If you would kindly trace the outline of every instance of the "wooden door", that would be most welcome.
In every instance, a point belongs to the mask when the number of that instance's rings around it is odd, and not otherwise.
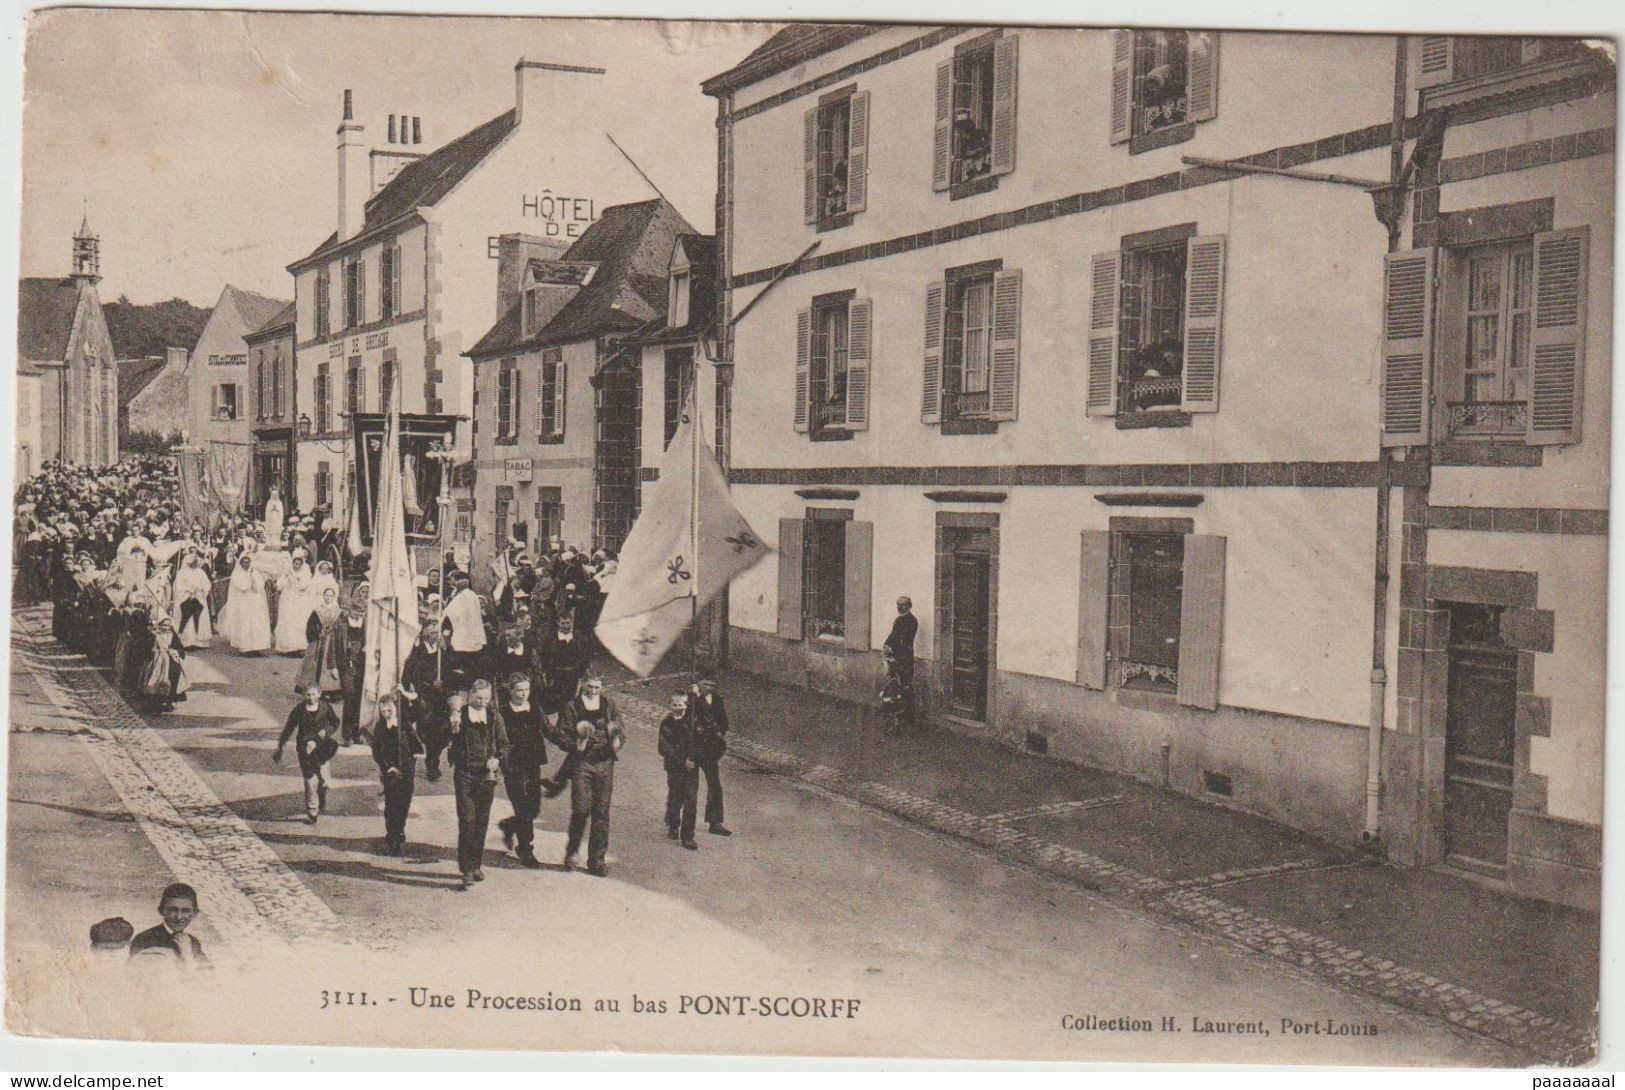
[[[990,556],[988,552],[977,550],[958,550],[953,556],[951,683],[951,704],[955,714],[974,720],[985,720],[987,709],[987,680],[989,656],[989,590]]]
[[[1497,876],[1505,875],[1515,747],[1516,661],[1514,652],[1496,647],[1457,645],[1450,648],[1445,781],[1445,846],[1447,860],[1456,865]]]

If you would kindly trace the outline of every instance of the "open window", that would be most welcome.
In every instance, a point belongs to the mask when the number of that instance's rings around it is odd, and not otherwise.
[[[922,419],[928,423],[941,423],[946,429],[991,430],[997,422],[1016,420],[1018,401],[1022,283],[1021,271],[1001,269],[999,261],[948,270],[944,280],[928,287],[926,299],[926,349]]]
[[[867,186],[867,145],[869,122],[869,92],[846,87],[822,96],[817,106],[804,114],[804,221],[823,231],[848,225],[855,214],[865,210]]]
[[[936,125],[932,188],[960,196],[982,191],[984,181],[1012,172],[1015,164],[1019,37],[998,33],[970,41],[957,49],[953,58],[939,64],[936,76]]]
[[[552,347],[543,349],[538,379],[537,420],[538,440],[543,443],[558,443],[564,440],[566,420],[567,365],[562,356],[562,348]]]
[[[1143,415],[1217,411],[1226,237],[1195,235],[1193,226],[1126,238],[1123,250],[1096,255],[1091,266],[1087,394],[1087,415],[1118,415],[1120,427],[1155,419]]]
[[[799,312],[797,333],[796,430],[810,433],[814,439],[846,438],[854,431],[866,429],[872,328],[870,300],[856,299],[850,291],[816,298],[812,307]]]
[[[1112,143],[1131,142],[1131,150],[1145,150],[1190,136],[1189,126],[1216,116],[1218,35],[1211,31],[1163,30],[1115,31],[1110,121]]]

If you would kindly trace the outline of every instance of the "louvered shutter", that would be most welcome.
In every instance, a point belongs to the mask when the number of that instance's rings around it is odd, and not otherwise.
[[[804,520],[792,518],[780,518],[779,523],[778,560],[778,604],[777,633],[782,638],[800,641],[803,637],[802,597]]]
[[[929,424],[939,423],[941,418],[944,306],[946,283],[938,280],[928,287],[926,298],[923,380],[922,387],[922,421]]]
[[[1418,62],[1415,86],[1419,89],[1449,82],[1453,79],[1453,39],[1449,36],[1421,36],[1418,41]]]
[[[850,100],[848,156],[847,210],[850,214],[866,210],[867,186],[867,148],[869,129],[869,91],[853,93]]]
[[[1385,254],[1384,341],[1381,405],[1383,446],[1410,446],[1428,442],[1430,410],[1432,301],[1436,250],[1427,248]]]
[[[1188,32],[1189,59],[1187,94],[1187,119],[1192,122],[1209,120],[1216,117],[1219,32],[1194,32]]]
[[[554,373],[553,409],[555,435],[562,437],[565,433],[568,384],[567,379],[567,363],[562,358],[562,350],[554,350],[559,353],[555,358]]]
[[[546,439],[548,435],[548,411],[549,407],[548,392],[548,365],[544,364],[536,370],[536,439]]]
[[[1087,357],[1086,416],[1113,416],[1116,410],[1116,370],[1118,351],[1121,254],[1118,250],[1094,255],[1091,264],[1091,283]]]
[[[556,435],[559,431],[556,410],[557,372],[552,350],[544,350],[541,361],[539,379],[541,388],[538,400],[539,430],[544,437]]]
[[[871,649],[872,598],[873,523],[854,521],[844,523],[845,578],[844,583],[844,641],[848,650],[866,651]]]
[[[366,265],[364,259],[357,259],[356,266],[356,306],[355,325],[363,325],[367,322],[366,297]]]
[[[946,60],[938,64],[936,72],[934,149],[933,154],[933,191],[947,191],[951,184],[951,145],[953,102],[953,60]]]
[[[394,252],[392,247],[386,246],[380,250],[380,319],[390,318],[394,302],[392,291],[393,282],[392,269]]]
[[[1134,30],[1117,30],[1113,32],[1113,53],[1109,116],[1109,139],[1112,144],[1127,142],[1132,136],[1132,95],[1134,40]]]
[[[995,273],[993,292],[992,362],[989,392],[989,419],[997,421],[1014,421],[1017,417],[1019,394],[1020,342],[1022,285],[1020,269]]]
[[[991,141],[991,174],[1000,175],[1012,172],[1016,162],[1018,69],[1019,37],[1007,35],[994,42],[992,130]]]
[[[1193,535],[1184,536],[1177,698],[1179,703],[1212,710],[1217,707],[1219,666],[1221,649],[1226,555],[1226,540],[1223,536]]]
[[[1581,415],[1583,386],[1589,228],[1581,227],[1537,234],[1534,240],[1534,299],[1532,345],[1531,400],[1527,438],[1531,444],[1545,445],[1577,443],[1581,437]]]
[[[848,364],[846,394],[845,421],[847,428],[854,430],[868,429],[870,378],[873,330],[872,323],[872,302],[867,299],[855,299],[848,306]]]
[[[810,372],[812,312],[810,308],[803,308],[797,312],[794,390],[794,431],[804,433],[809,431],[809,376]]]
[[[819,134],[818,111],[815,106],[804,113],[804,223],[815,224],[818,219],[819,173],[819,157],[818,152]]]
[[[392,312],[396,315],[404,313],[406,309],[402,295],[402,250],[398,244],[392,247],[391,279]]]
[[[1081,535],[1081,551],[1079,597],[1079,619],[1077,645],[1077,684],[1089,689],[1102,690],[1106,687],[1106,655],[1108,628],[1108,606],[1110,595],[1110,533],[1106,531],[1083,531]]]
[[[1216,412],[1218,408],[1224,273],[1226,246],[1225,235],[1195,237],[1187,240],[1187,255],[1182,410],[1189,412]]]

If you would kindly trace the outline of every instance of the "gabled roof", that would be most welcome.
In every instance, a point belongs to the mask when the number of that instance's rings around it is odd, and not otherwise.
[[[685,234],[678,237],[676,245],[681,247],[689,262],[690,276],[690,303],[688,320],[678,327],[669,327],[664,306],[661,314],[637,330],[627,340],[642,345],[674,344],[693,341],[710,332],[716,304],[716,236],[696,234]]]
[[[407,164],[377,193],[366,201],[363,223],[358,235],[365,234],[421,207],[435,205],[491,153],[517,125],[517,112],[510,109],[424,157]],[[317,259],[342,244],[334,232],[307,256],[294,263],[295,267]]]
[[[230,297],[243,321],[245,333],[259,330],[284,310],[292,311],[293,305],[292,301],[271,298],[227,284],[222,297]]]
[[[18,357],[24,360],[47,361],[62,361],[69,355],[69,342],[80,295],[79,284],[73,278],[20,278],[19,286]]]
[[[702,89],[706,94],[715,96],[750,84],[800,64],[811,58],[872,34],[879,30],[878,26],[852,24],[798,23],[784,27],[749,54],[738,65],[703,82]]]
[[[564,254],[563,262],[590,262],[598,266],[593,276],[541,329],[529,336],[523,334],[520,303],[515,304],[464,356],[475,358],[567,343],[605,334],[630,332],[665,312],[668,258],[678,236],[693,233],[693,229],[665,199],[659,198],[608,208]]]
[[[259,339],[293,325],[296,317],[296,308],[294,302],[288,302],[268,320],[259,326],[251,329],[245,335],[245,340]]]
[[[117,392],[119,404],[123,406],[129,405],[163,370],[167,362],[167,355],[152,356],[118,360],[117,364],[119,376]]]

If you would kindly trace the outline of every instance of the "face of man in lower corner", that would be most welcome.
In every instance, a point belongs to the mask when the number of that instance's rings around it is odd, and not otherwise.
[[[161,916],[170,930],[177,935],[183,933],[198,914],[197,904],[189,898],[172,896],[164,899],[161,903],[159,909]]]

